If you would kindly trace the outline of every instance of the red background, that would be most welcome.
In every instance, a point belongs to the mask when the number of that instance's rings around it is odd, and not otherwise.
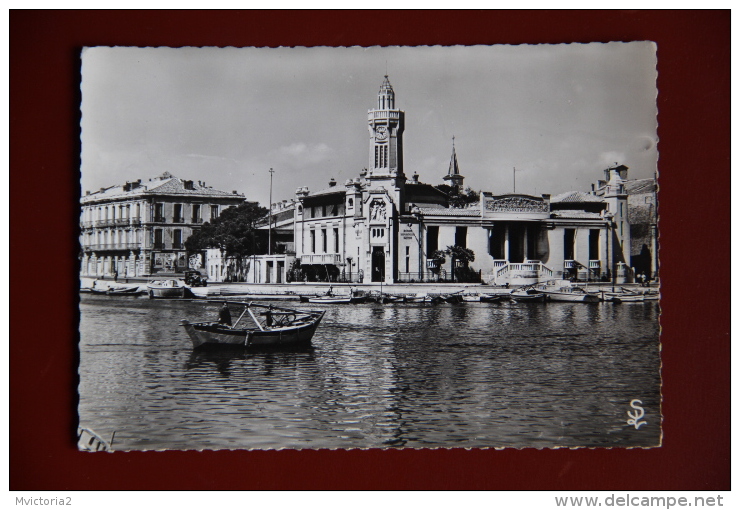
[[[327,489],[449,489],[729,490],[730,486],[730,288],[729,284],[730,26],[730,11],[286,11],[10,11],[11,264],[8,271],[12,284],[10,351],[10,490]],[[655,449],[507,450],[442,450],[147,452],[88,454],[77,452],[74,437],[76,422],[78,287],[76,271],[79,182],[79,53],[82,46],[337,46],[592,42],[652,40],[658,44],[660,186],[659,203],[661,244],[664,447]]]

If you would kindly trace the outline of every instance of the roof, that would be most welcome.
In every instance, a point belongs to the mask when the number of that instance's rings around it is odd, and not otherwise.
[[[584,211],[580,210],[561,210],[557,211],[553,211],[551,214],[551,218],[572,219],[604,219],[599,213],[589,212]]]
[[[590,203],[595,202],[602,203],[604,202],[603,198],[588,193],[577,191],[567,191],[569,192],[562,193],[551,198],[550,203]]]
[[[145,182],[139,181],[103,188],[99,191],[91,193],[82,197],[81,202],[94,201],[104,199],[123,198],[129,196],[144,194],[159,195],[163,194],[172,195],[211,196],[209,197],[244,199],[244,194],[240,194],[214,189],[203,182],[182,179],[165,172],[160,176]]]
[[[652,179],[638,179],[634,180],[624,181],[624,185],[626,193],[630,195],[642,194],[649,193],[655,193],[657,190],[657,184],[656,180],[651,178]]]

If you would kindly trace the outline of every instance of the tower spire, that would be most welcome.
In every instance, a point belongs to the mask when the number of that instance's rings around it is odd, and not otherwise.
[[[452,141],[452,153],[450,162],[448,170],[448,174],[442,178],[446,181],[450,181],[450,185],[458,189],[462,189],[463,184],[464,176],[460,175],[459,165],[458,163],[455,146],[455,137],[453,134]]]

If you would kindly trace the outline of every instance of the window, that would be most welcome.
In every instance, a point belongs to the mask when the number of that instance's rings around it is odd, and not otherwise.
[[[589,260],[599,260],[599,249],[600,231],[597,229],[590,229],[589,234]]]
[[[218,205],[211,205],[210,210],[211,208],[211,212],[210,219],[212,220],[216,220],[214,219],[218,218],[218,209],[219,209]]]
[[[316,253],[316,247],[315,230],[310,230],[310,235],[311,253]]]
[[[174,239],[173,244],[173,248],[182,248],[182,230],[178,229],[175,229],[173,233]]]
[[[155,204],[154,205],[154,221],[157,222],[164,222],[163,205],[162,203],[157,203]],[[107,215],[107,210],[106,212],[106,217]]]
[[[456,227],[455,236],[455,245],[465,248],[467,248],[467,227]]]
[[[348,200],[348,207],[351,208],[353,207],[353,200],[354,199],[350,198]]]
[[[199,223],[202,221],[201,212],[201,206],[198,204],[193,204],[192,207],[192,222],[195,223]]]
[[[163,247],[163,233],[162,229],[155,229],[154,232],[154,248],[157,249],[162,249]]]
[[[326,229],[322,229],[321,231],[322,239],[322,253],[327,253],[327,233]]]
[[[427,256],[431,257],[434,252],[438,250],[439,226],[429,226],[427,229]]]
[[[173,221],[176,223],[180,223],[184,221],[184,218],[182,212],[182,204],[174,204],[174,208]]]
[[[338,227],[333,229],[334,239],[334,253],[339,253],[339,231]]]
[[[406,254],[405,261],[405,272],[409,274],[410,262],[410,250],[409,246],[405,246],[405,256]]]

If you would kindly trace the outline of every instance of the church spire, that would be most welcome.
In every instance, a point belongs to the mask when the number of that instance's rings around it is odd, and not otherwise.
[[[452,153],[449,167],[447,175],[442,178],[446,181],[450,181],[450,185],[459,189],[462,189],[464,177],[460,173],[455,147],[455,138],[453,134],[452,141]]]

